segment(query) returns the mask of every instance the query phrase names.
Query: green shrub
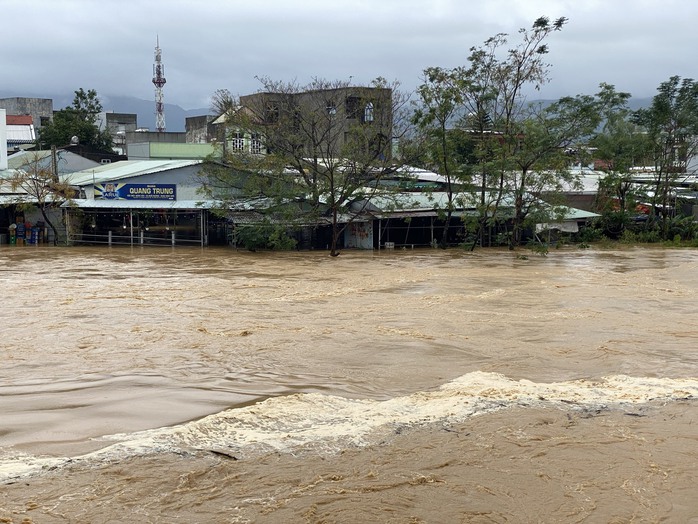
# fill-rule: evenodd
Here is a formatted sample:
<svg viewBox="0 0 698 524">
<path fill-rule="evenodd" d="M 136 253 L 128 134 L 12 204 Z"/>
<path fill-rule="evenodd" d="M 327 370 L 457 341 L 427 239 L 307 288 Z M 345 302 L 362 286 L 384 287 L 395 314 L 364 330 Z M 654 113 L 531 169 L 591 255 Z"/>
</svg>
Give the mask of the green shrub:
<svg viewBox="0 0 698 524">
<path fill-rule="evenodd" d="M 651 228 L 644 230 L 638 231 L 635 235 L 635 241 L 641 243 L 656 243 L 661 241 L 661 234 L 657 229 Z"/>
<path fill-rule="evenodd" d="M 266 223 L 243 225 L 236 227 L 236 238 L 238 245 L 252 251 L 265 249 L 278 250 L 290 250 L 295 248 L 296 244 L 296 240 L 290 236 L 287 230 L 283 226 Z"/>
<path fill-rule="evenodd" d="M 575 236 L 575 240 L 582 243 L 586 243 L 595 242 L 601 240 L 604 236 L 603 231 L 594 225 L 590 225 L 582 228 L 580 230 Z"/>
<path fill-rule="evenodd" d="M 628 229 L 625 229 L 620 236 L 619 242 L 626 244 L 632 244 L 638 242 L 638 236 L 635 232 Z"/>
<path fill-rule="evenodd" d="M 698 222 L 691 216 L 681 216 L 668 219 L 668 238 L 673 238 L 675 241 L 677 236 L 680 240 L 684 240 L 688 241 L 698 237 Z"/>
<path fill-rule="evenodd" d="M 619 211 L 610 211 L 603 213 L 599 220 L 599 226 L 603 234 L 604 235 L 612 239 L 621 239 L 627 228 L 631 226 L 632 220 L 630 216 L 627 212 Z"/>
</svg>

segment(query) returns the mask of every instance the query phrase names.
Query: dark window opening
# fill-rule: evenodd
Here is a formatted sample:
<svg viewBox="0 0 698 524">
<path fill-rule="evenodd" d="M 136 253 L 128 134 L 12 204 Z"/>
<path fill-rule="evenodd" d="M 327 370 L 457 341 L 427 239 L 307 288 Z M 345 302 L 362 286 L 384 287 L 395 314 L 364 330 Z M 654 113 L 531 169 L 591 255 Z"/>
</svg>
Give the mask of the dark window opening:
<svg viewBox="0 0 698 524">
<path fill-rule="evenodd" d="M 359 97 L 351 96 L 346 98 L 345 105 L 345 110 L 347 119 L 355 119 L 359 118 L 361 110 L 361 101 Z"/>
</svg>

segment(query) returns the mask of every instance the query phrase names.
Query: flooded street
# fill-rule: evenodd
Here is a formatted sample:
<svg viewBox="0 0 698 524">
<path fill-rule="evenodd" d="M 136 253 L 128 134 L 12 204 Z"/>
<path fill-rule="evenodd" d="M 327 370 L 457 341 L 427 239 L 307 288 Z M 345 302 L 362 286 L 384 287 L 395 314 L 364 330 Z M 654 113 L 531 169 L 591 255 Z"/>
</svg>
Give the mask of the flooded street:
<svg viewBox="0 0 698 524">
<path fill-rule="evenodd" d="M 0 523 L 117 522 L 327 522 L 694 522 L 698 521 L 698 250 L 648 248 L 578 250 L 571 247 L 521 260 L 507 250 L 346 252 L 336 259 L 324 253 L 251 253 L 221 248 L 0 247 L 0 358 Z"/>
</svg>

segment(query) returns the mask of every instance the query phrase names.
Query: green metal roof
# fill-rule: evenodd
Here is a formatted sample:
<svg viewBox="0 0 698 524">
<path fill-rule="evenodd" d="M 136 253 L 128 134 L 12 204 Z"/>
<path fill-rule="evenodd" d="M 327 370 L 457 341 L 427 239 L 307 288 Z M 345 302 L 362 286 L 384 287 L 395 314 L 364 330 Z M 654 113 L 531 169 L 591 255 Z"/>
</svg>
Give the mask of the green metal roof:
<svg viewBox="0 0 698 524">
<path fill-rule="evenodd" d="M 202 159 L 210 155 L 215 154 L 218 148 L 215 144 L 209 143 L 178 143 L 156 142 L 151 142 L 149 145 L 151 159 Z"/>
</svg>

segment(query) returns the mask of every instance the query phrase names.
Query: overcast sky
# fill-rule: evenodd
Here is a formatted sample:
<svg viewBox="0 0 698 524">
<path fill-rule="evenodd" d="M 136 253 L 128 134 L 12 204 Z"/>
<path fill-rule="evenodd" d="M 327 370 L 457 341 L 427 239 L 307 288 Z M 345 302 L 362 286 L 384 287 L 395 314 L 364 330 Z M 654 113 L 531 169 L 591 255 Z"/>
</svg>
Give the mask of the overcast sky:
<svg viewBox="0 0 698 524">
<path fill-rule="evenodd" d="M 538 16 L 568 17 L 568 25 L 550 38 L 551 81 L 537 97 L 546 98 L 595 93 L 600 82 L 609 83 L 640 98 L 654 95 L 658 84 L 673 75 L 696 78 L 698 1 L 694 0 L 181 0 L 0 0 L 0 97 L 45 95 L 94 88 L 101 96 L 122 95 L 154 100 L 152 78 L 156 35 L 160 43 L 167 82 L 164 88 L 164 101 L 188 109 L 209 107 L 212 92 L 223 87 L 235 94 L 251 94 L 261 87 L 255 75 L 306 84 L 314 77 L 363 84 L 378 76 L 399 81 L 405 91 L 415 90 L 426 67 L 466 65 L 469 48 L 500 32 L 509 33 L 512 44 L 517 41 L 519 27 L 529 27 Z"/>
</svg>

